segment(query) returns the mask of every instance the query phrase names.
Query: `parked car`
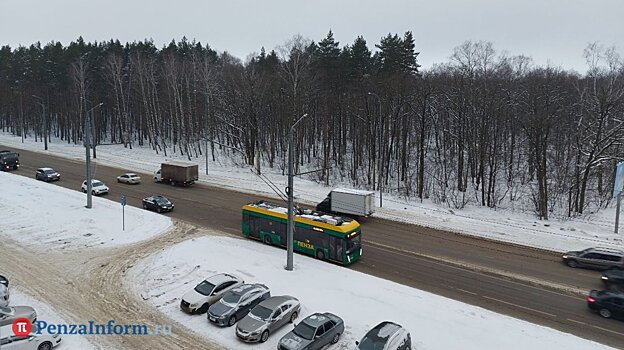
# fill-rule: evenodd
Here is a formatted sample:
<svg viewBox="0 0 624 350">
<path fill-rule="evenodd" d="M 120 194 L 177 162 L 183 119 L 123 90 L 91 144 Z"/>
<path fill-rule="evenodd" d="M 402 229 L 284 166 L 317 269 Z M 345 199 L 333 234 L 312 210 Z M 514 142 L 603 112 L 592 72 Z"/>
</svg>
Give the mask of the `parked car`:
<svg viewBox="0 0 624 350">
<path fill-rule="evenodd" d="M 589 248 L 581 251 L 573 251 L 565 253 L 562 257 L 564 263 L 571 267 L 584 267 L 596 269 L 605 269 L 624 268 L 624 252 L 622 251 L 608 248 Z"/>
<path fill-rule="evenodd" d="M 624 319 L 624 293 L 618 292 L 592 290 L 587 298 L 587 302 L 588 306 L 591 310 L 596 311 L 604 318 L 615 318 Z"/>
<path fill-rule="evenodd" d="M 155 211 L 159 213 L 164 212 L 171 212 L 174 208 L 174 204 L 165 197 L 160 195 L 157 195 L 148 197 L 142 199 L 142 204 L 144 209 Z"/>
<path fill-rule="evenodd" d="M 132 173 L 127 173 L 121 175 L 117 177 L 117 182 L 120 183 L 133 184 L 137 184 L 141 183 L 141 177 L 136 174 Z"/>
<path fill-rule="evenodd" d="M 236 334 L 238 338 L 246 342 L 264 342 L 269 338 L 270 334 L 276 331 L 282 327 L 288 322 L 293 323 L 300 311 L 300 305 L 299 300 L 291 296 L 274 296 L 263 301 L 251 310 L 248 315 L 238 322 L 236 329 Z"/>
<path fill-rule="evenodd" d="M 624 290 L 624 270 L 620 269 L 611 269 L 613 270 L 608 270 L 604 272 L 601 278 L 603 282 L 607 288 L 616 287 L 620 289 Z"/>
<path fill-rule="evenodd" d="M 309 316 L 296 325 L 294 329 L 281 338 L 278 344 L 278 350 L 318 350 L 322 349 L 329 344 L 335 344 L 339 341 L 340 337 L 344 331 L 344 321 L 339 317 L 330 313 L 316 313 Z"/>
<path fill-rule="evenodd" d="M 95 195 L 107 194 L 109 192 L 109 188 L 101 181 L 100 180 L 92 179 L 92 194 Z M 87 182 L 85 179 L 82 184 L 81 188 L 84 193 L 88 192 L 87 191 Z"/>
<path fill-rule="evenodd" d="M 358 342 L 356 340 L 357 350 L 411 350 L 411 337 L 409 332 L 399 325 L 395 323 L 387 321 L 383 321 L 372 329 Z"/>
<path fill-rule="evenodd" d="M 264 300 L 270 297 L 270 292 L 268 287 L 262 284 L 243 284 L 227 292 L 220 300 L 209 307 L 207 314 L 207 320 L 221 326 L 233 326 L 239 320 L 246 316 L 250 310 Z"/>
<path fill-rule="evenodd" d="M 7 288 L 4 284 L 0 284 L 0 307 L 7 307 L 9 303 L 10 294 L 9 291 L 8 286 Z"/>
<path fill-rule="evenodd" d="M 59 345 L 61 341 L 61 337 L 60 334 L 52 334 L 54 335 L 30 333 L 32 334 L 25 336 L 6 335 L 8 336 L 0 339 L 0 348 L 3 350 L 49 350 Z"/>
<path fill-rule="evenodd" d="M 30 323 L 35 323 L 37 319 L 37 314 L 35 310 L 31 307 L 27 306 L 14 306 L 12 307 L 0 307 L 0 327 L 12 324 L 16 319 L 21 318 L 26 318 L 32 322 Z"/>
<path fill-rule="evenodd" d="M 214 304 L 222 298 L 225 293 L 243 284 L 245 282 L 238 277 L 230 274 L 222 273 L 210 277 L 201 282 L 192 290 L 183 295 L 180 306 L 183 311 L 190 313 L 203 313 L 207 311 L 210 305 Z"/>
<path fill-rule="evenodd" d="M 38 180 L 46 181 L 47 182 L 60 180 L 60 174 L 53 169 L 49 168 L 45 167 L 47 168 L 39 168 L 36 170 L 35 177 Z"/>
</svg>

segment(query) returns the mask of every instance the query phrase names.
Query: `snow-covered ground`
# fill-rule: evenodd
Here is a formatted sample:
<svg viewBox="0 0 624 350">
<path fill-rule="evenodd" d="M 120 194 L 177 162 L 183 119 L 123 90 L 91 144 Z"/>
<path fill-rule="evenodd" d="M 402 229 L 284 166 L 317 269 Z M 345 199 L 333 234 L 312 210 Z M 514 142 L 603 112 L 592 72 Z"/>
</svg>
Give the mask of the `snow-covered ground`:
<svg viewBox="0 0 624 350">
<path fill-rule="evenodd" d="M 172 221 L 168 217 L 129 206 L 125 209 L 125 231 L 122 230 L 122 210 L 119 203 L 105 198 L 93 197 L 93 205 L 91 209 L 85 208 L 86 198 L 84 194 L 11 173 L 0 172 L 0 211 L 3 215 L 1 235 L 14 239 L 24 246 L 33 246 L 50 250 L 67 249 L 78 249 L 88 247 L 107 247 L 138 242 L 166 232 L 172 227 Z"/>
<path fill-rule="evenodd" d="M 301 319 L 314 312 L 332 312 L 342 317 L 345 323 L 345 332 L 335 349 L 349 349 L 371 328 L 381 321 L 390 320 L 399 323 L 411 332 L 414 349 L 584 349 L 607 349 L 608 347 L 562 332 L 530 323 L 473 306 L 306 257 L 297 254 L 294 272 L 284 271 L 284 251 L 247 240 L 218 236 L 207 236 L 183 242 L 150 257 L 136 266 L 128 277 L 140 296 L 172 318 L 201 335 L 232 349 L 243 349 L 247 346 L 237 339 L 234 328 L 219 328 L 209 323 L 204 315 L 187 315 L 179 309 L 180 297 L 203 279 L 219 272 L 235 273 L 248 282 L 258 282 L 267 285 L 273 295 L 291 295 L 299 299 L 302 305 Z M 293 328 L 288 324 L 265 343 L 253 348 L 263 350 L 273 350 L 281 337 Z"/>
<path fill-rule="evenodd" d="M 378 217 L 498 240 L 558 251 L 576 250 L 593 246 L 606 246 L 624 249 L 622 234 L 614 235 L 614 209 L 606 209 L 582 219 L 539 221 L 533 214 L 507 210 L 495 210 L 479 207 L 471 207 L 461 210 L 451 210 L 427 200 L 422 203 L 414 200 L 410 201 L 384 194 L 383 199 L 383 208 L 378 208 L 374 215 Z M 264 181 L 252 173 L 248 167 L 239 165 L 224 157 L 218 157 L 216 163 L 209 159 L 209 175 L 205 175 L 205 157 L 193 158 L 200 166 L 200 180 L 211 185 L 229 188 L 241 191 L 270 195 L 274 194 Z M 174 159 L 186 160 L 186 156 L 175 154 L 169 149 L 167 158 L 163 153 L 157 154 L 150 148 L 134 146 L 132 150 L 119 145 L 105 145 L 97 147 L 97 163 L 119 167 L 131 171 L 153 173 L 163 161 Z M 75 159 L 84 159 L 84 148 L 80 145 L 75 145 L 56 139 L 49 143 L 49 151 L 44 151 L 42 142 L 34 142 L 34 138 L 26 138 L 22 144 L 22 138 L 0 132 L 0 144 Z M 294 186 L 297 200 L 302 203 L 318 203 L 326 196 L 330 188 L 296 176 Z M 288 179 L 281 174 L 281 169 L 271 169 L 264 167 L 263 174 L 279 188 L 285 188 Z"/>
<path fill-rule="evenodd" d="M 54 309 L 49 305 L 11 286 L 10 306 L 30 306 L 34 308 L 37 313 L 37 319 L 52 324 L 65 324 L 69 323 L 62 319 Z M 55 350 L 87 350 L 96 349 L 84 336 L 78 335 L 61 335 L 62 338 L 61 343 Z M 11 326 L 6 326 L 0 328 L 0 335 L 12 334 Z"/>
</svg>

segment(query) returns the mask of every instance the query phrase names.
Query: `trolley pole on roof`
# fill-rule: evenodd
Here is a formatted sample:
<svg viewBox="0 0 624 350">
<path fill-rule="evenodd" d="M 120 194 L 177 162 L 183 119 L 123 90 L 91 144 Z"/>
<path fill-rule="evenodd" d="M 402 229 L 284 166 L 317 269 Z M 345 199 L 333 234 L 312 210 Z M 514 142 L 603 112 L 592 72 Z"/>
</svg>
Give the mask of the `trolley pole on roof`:
<svg viewBox="0 0 624 350">
<path fill-rule="evenodd" d="M 294 130 L 297 124 L 309 115 L 306 113 L 299 118 L 290 128 L 288 138 L 288 185 L 287 189 L 288 201 L 288 210 L 287 233 L 287 261 L 286 270 L 291 271 L 293 270 L 293 262 L 294 228 L 294 205 L 293 182 L 293 164 L 294 160 L 293 156 Z"/>
</svg>

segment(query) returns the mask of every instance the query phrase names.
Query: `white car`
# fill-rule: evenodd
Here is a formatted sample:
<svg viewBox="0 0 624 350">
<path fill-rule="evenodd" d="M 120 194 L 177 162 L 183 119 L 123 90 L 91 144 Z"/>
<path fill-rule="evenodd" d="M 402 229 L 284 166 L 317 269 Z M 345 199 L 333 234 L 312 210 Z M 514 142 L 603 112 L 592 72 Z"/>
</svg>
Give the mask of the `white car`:
<svg viewBox="0 0 624 350">
<path fill-rule="evenodd" d="M 107 194 L 109 192 L 109 188 L 101 181 L 100 180 L 92 179 L 92 194 L 95 195 Z M 87 182 L 85 179 L 82 184 L 81 188 L 84 193 L 88 192 L 87 191 Z"/>
<path fill-rule="evenodd" d="M 205 313 L 212 304 L 220 300 L 226 292 L 243 284 L 245 282 L 238 277 L 230 274 L 222 273 L 210 277 L 201 282 L 192 290 L 183 295 L 180 305 L 182 310 L 189 313 Z"/>
<path fill-rule="evenodd" d="M 61 337 L 58 333 L 52 335 L 31 333 L 30 335 L 24 336 L 8 335 L 5 337 L 0 339 L 0 348 L 3 350 L 49 350 L 59 345 L 61 341 Z"/>
<path fill-rule="evenodd" d="M 136 174 L 132 173 L 127 173 L 117 177 L 117 182 L 121 183 L 132 184 L 137 184 L 141 183 L 141 177 Z"/>
</svg>

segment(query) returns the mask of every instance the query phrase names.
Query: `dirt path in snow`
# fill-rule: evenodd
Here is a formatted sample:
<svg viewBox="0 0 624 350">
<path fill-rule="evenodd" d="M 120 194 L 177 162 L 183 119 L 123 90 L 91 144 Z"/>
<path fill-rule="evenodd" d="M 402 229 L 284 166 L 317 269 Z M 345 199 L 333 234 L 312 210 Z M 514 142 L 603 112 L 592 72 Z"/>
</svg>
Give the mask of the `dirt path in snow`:
<svg viewBox="0 0 624 350">
<path fill-rule="evenodd" d="M 20 247 L 18 243 L 4 237 L 0 238 L 0 265 L 2 272 L 8 275 L 12 285 L 45 302 L 55 309 L 66 322 L 73 323 L 85 323 L 92 320 L 98 323 L 106 323 L 110 320 L 114 320 L 116 324 L 140 324 L 157 325 L 172 324 L 172 335 L 168 336 L 88 336 L 89 341 L 100 349 L 204 349 L 209 350 L 224 349 L 219 345 L 213 344 L 190 331 L 180 324 L 173 321 L 137 296 L 130 286 L 124 283 L 127 272 L 140 260 L 155 252 L 190 238 L 207 234 L 208 233 L 188 224 L 177 222 L 171 232 L 134 245 L 105 249 L 87 249 L 76 252 L 66 251 L 62 252 L 27 249 Z"/>
</svg>

